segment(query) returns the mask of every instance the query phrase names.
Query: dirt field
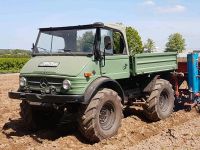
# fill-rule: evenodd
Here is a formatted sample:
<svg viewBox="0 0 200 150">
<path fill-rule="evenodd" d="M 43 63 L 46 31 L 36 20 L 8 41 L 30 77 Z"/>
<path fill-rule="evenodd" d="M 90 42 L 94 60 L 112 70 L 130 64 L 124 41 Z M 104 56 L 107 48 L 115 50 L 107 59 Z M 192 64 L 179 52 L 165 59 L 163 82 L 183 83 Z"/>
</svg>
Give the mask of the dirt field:
<svg viewBox="0 0 200 150">
<path fill-rule="evenodd" d="M 28 150 L 37 149 L 90 149 L 88 150 L 107 149 L 109 150 L 114 149 L 182 149 L 200 149 L 200 118 L 198 113 L 194 110 L 188 113 L 183 111 L 179 111 L 174 113 L 171 117 L 165 120 L 154 123 L 149 123 L 142 117 L 141 113 L 137 112 L 133 109 L 129 109 L 129 110 L 125 112 L 125 117 L 122 122 L 122 126 L 119 131 L 117 135 L 110 139 L 105 140 L 99 143 L 91 145 L 92 144 L 87 143 L 77 130 L 72 127 L 68 128 L 58 129 L 59 128 L 44 129 L 33 133 L 29 132 L 24 128 L 19 116 L 19 101 L 15 101 L 8 99 L 7 92 L 11 90 L 16 90 L 18 86 L 18 74 L 10 74 L 8 75 L 0 75 L 0 144 L 0 149 L 8 149 L 17 150 L 30 149 Z"/>
</svg>

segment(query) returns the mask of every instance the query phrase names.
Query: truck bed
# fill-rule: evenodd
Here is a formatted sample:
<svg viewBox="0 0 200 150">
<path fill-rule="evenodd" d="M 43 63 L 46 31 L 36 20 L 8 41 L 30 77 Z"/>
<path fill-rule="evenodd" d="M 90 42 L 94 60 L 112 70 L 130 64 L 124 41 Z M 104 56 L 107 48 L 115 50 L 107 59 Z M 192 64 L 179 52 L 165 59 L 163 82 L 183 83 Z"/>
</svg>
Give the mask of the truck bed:
<svg viewBox="0 0 200 150">
<path fill-rule="evenodd" d="M 130 64 L 131 66 L 130 71 L 132 76 L 134 76 L 138 75 L 151 73 L 158 72 L 168 71 L 177 69 L 177 53 L 169 52 L 164 52 L 162 53 L 149 53 L 135 54 L 134 56 L 130 56 Z"/>
</svg>

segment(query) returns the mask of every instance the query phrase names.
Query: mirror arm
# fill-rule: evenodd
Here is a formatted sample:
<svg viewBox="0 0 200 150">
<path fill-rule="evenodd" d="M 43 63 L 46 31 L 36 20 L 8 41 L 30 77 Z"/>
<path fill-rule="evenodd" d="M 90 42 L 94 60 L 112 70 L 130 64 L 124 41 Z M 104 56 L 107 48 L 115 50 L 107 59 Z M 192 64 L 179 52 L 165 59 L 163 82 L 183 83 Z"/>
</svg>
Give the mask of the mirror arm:
<svg viewBox="0 0 200 150">
<path fill-rule="evenodd" d="M 36 44 L 32 43 L 32 49 L 31 47 L 32 52 L 32 56 L 33 56 L 35 49 L 35 45 Z"/>
<path fill-rule="evenodd" d="M 105 51 L 106 49 L 104 47 L 103 57 L 101 57 L 101 63 L 103 59 L 103 63 L 102 67 L 106 66 L 105 65 Z"/>
<path fill-rule="evenodd" d="M 97 61 L 101 61 L 101 55 L 100 50 L 98 46 L 95 46 L 94 50 L 94 54 L 95 58 Z M 98 45 L 98 44 L 97 43 L 97 45 Z"/>
</svg>

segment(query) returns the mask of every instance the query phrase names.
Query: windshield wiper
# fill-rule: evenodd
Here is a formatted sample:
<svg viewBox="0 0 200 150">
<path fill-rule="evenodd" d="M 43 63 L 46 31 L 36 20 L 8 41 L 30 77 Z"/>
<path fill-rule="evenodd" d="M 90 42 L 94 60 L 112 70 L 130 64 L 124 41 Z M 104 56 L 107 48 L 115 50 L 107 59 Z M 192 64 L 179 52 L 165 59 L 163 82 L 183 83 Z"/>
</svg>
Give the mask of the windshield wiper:
<svg viewBox="0 0 200 150">
<path fill-rule="evenodd" d="M 41 47 L 35 47 L 41 49 L 49 54 L 50 54 L 49 50 L 46 49 Z"/>
<path fill-rule="evenodd" d="M 57 50 L 62 50 L 63 51 L 71 54 L 75 56 L 75 54 L 71 52 L 73 50 L 69 49 L 59 49 Z"/>
<path fill-rule="evenodd" d="M 73 50 L 69 49 L 59 49 L 57 50 L 61 50 L 65 52 L 71 52 Z"/>
</svg>

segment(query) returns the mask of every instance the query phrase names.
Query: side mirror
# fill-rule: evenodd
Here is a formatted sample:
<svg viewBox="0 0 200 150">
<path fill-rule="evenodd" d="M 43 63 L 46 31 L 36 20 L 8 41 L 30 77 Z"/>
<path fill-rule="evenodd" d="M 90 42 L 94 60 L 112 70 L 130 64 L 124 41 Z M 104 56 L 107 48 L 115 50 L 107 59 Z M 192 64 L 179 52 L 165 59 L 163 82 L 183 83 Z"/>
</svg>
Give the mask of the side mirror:
<svg viewBox="0 0 200 150">
<path fill-rule="evenodd" d="M 104 45 L 106 50 L 111 50 L 111 40 L 110 36 L 105 36 L 104 39 Z"/>
</svg>

